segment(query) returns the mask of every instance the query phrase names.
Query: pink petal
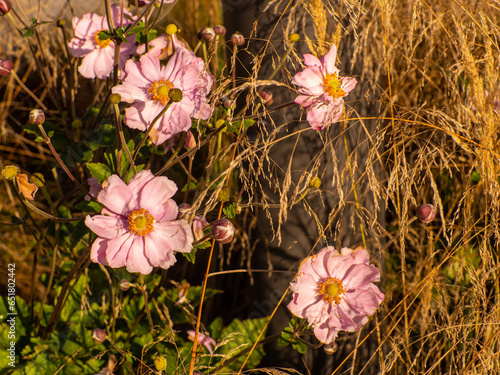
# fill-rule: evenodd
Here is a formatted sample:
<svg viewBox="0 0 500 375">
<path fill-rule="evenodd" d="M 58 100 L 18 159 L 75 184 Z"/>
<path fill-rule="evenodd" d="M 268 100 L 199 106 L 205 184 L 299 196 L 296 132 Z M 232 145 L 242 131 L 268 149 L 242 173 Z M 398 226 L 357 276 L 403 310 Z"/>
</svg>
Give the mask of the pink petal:
<svg viewBox="0 0 500 375">
<path fill-rule="evenodd" d="M 323 66 L 326 73 L 331 74 L 338 73 L 339 71 L 335 66 L 336 61 L 337 49 L 336 47 L 333 43 L 329 51 L 326 55 L 321 58 L 321 65 Z"/>
<path fill-rule="evenodd" d="M 357 81 L 355 78 L 351 77 L 343 77 L 341 78 L 342 82 L 342 87 L 343 91 L 347 94 L 354 89 L 357 83 Z"/>
<path fill-rule="evenodd" d="M 378 269 L 372 265 L 360 264 L 355 264 L 348 269 L 342 281 L 344 285 L 349 291 L 357 289 L 363 289 L 367 287 L 370 283 L 374 282 L 378 282 L 380 279 L 380 273 Z"/>
<path fill-rule="evenodd" d="M 176 184 L 165 176 L 160 176 L 150 180 L 144 184 L 143 188 L 138 193 L 138 202 L 140 207 L 148 210 L 151 215 L 156 218 L 163 214 L 163 205 L 168 199 L 174 195 L 177 190 Z"/>
<path fill-rule="evenodd" d="M 102 238 L 97 238 L 92 245 L 91 250 L 91 256 L 90 254 L 91 260 L 95 263 L 99 263 L 103 265 L 108 266 L 109 265 L 106 259 L 106 251 L 109 240 Z"/>
<path fill-rule="evenodd" d="M 106 254 L 106 259 L 109 266 L 113 268 L 120 268 L 125 266 L 130 249 L 136 235 L 133 234 L 129 233 L 113 240 L 109 240 L 107 244 Z"/>
<path fill-rule="evenodd" d="M 156 213 L 157 216 L 154 216 L 158 222 L 165 221 L 172 221 L 177 219 L 178 211 L 178 207 L 176 203 L 172 199 L 168 199 L 162 206 L 161 208 L 161 212 Z"/>
<path fill-rule="evenodd" d="M 320 61 L 320 60 L 313 55 L 309 54 L 305 54 L 303 55 L 304 59 L 304 64 L 307 66 L 316 66 L 320 67 L 322 65 Z"/>
<path fill-rule="evenodd" d="M 165 250 L 170 249 L 171 251 L 182 252 L 190 252 L 193 248 L 192 244 L 194 239 L 190 225 L 188 224 L 186 220 L 178 220 L 174 221 L 164 221 L 155 223 L 154 232 L 148 234 L 149 238 L 155 242 L 157 246 Z"/>
<path fill-rule="evenodd" d="M 135 199 L 127 185 L 116 175 L 112 175 L 107 179 L 107 184 L 99 194 L 98 199 L 99 202 L 106 206 L 107 209 L 114 213 L 128 217 L 128 214 L 138 207 Z"/>
<path fill-rule="evenodd" d="M 98 49 L 97 51 L 99 56 L 95 59 L 93 68 L 96 77 L 100 79 L 104 79 L 108 77 L 113 69 L 114 63 L 114 44 L 110 43 L 109 47 Z"/>
<path fill-rule="evenodd" d="M 142 274 L 149 274 L 153 269 L 153 267 L 149 261 L 145 254 L 145 240 L 142 236 L 138 236 L 134 235 L 132 243 L 130 247 L 126 261 L 127 272 L 138 272 Z"/>
<path fill-rule="evenodd" d="M 293 78 L 291 82 L 296 85 L 302 87 L 307 91 L 301 93 L 305 94 L 314 95 L 320 95 L 324 93 L 323 84 L 323 76 L 319 68 L 320 67 L 313 66 L 305 69 L 302 72 L 298 72 Z"/>
<path fill-rule="evenodd" d="M 174 253 L 169 249 L 160 247 L 150 236 L 146 236 L 145 243 L 145 255 L 152 266 L 156 267 L 160 267 L 164 269 L 167 269 L 175 263 L 176 259 Z"/>
<path fill-rule="evenodd" d="M 90 79 L 95 78 L 94 65 L 98 57 L 98 51 L 94 50 L 83 59 L 81 64 L 78 69 L 79 73 L 84 77 Z"/>
<path fill-rule="evenodd" d="M 92 217 L 90 216 L 86 216 L 85 222 L 86 226 L 92 230 L 97 236 L 107 239 L 111 239 L 116 238 L 124 234 L 128 231 L 128 224 L 127 220 L 103 215 L 96 215 Z"/>
<path fill-rule="evenodd" d="M 131 107 L 125 109 L 125 113 L 124 120 L 126 125 L 130 128 L 141 130 L 143 131 L 146 130 L 150 123 L 144 118 L 144 113 L 145 115 L 144 109 L 146 105 L 146 102 L 137 102 Z"/>
</svg>

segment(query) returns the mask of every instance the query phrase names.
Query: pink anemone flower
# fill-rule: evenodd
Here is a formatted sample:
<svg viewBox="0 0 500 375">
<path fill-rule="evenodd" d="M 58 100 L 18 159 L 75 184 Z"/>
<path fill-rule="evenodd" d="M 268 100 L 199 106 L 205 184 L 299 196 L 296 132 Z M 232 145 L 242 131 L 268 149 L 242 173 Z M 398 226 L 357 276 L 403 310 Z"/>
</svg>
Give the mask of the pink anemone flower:
<svg viewBox="0 0 500 375">
<path fill-rule="evenodd" d="M 99 40 L 99 32 L 108 30 L 108 22 L 106 16 L 100 16 L 94 13 L 85 13 L 81 19 L 74 17 L 72 21 L 75 34 L 75 37 L 71 39 L 68 45 L 71 54 L 76 57 L 83 57 L 82 62 L 78 69 L 81 75 L 86 78 L 95 78 L 104 79 L 109 76 L 114 66 L 115 43 L 111 39 L 103 40 Z M 111 11 L 115 27 L 119 27 L 121 22 L 122 27 L 131 24 L 133 20 L 132 14 L 123 9 L 123 19 L 121 19 L 122 8 L 115 4 L 111 6 Z M 130 36 L 127 43 L 120 44 L 119 68 L 122 68 L 129 57 L 135 53 L 134 36 Z"/>
<path fill-rule="evenodd" d="M 301 263 L 295 280 L 291 283 L 290 288 L 293 293 L 292 299 L 287 308 L 296 316 L 307 320 L 317 338 L 324 344 L 332 344 L 340 330 L 352 332 L 357 330 L 368 321 L 367 316 L 372 315 L 384 299 L 384 295 L 373 282 L 378 282 L 380 278 L 380 271 L 373 265 L 369 265 L 369 255 L 367 250 L 359 248 L 355 250 L 344 248 L 339 252 L 330 246 L 322 249 L 319 253 L 307 258 Z"/>
<path fill-rule="evenodd" d="M 168 109 L 153 126 L 150 136 L 154 144 L 160 145 L 180 132 L 187 131 L 191 128 L 191 118 L 207 120 L 211 114 L 211 108 L 208 103 L 207 96 L 214 82 L 213 76 L 206 72 L 203 60 L 197 57 L 191 52 L 178 46 L 166 66 L 161 66 L 159 58 L 145 53 L 138 63 L 130 60 L 125 64 L 123 83 L 113 88 L 113 93 L 119 94 L 123 101 L 133 104 L 125 110 L 125 123 L 128 127 L 141 130 L 147 130 L 169 101 L 169 91 L 173 88 L 181 89 L 183 95 L 181 102 L 173 102 Z"/>
<path fill-rule="evenodd" d="M 111 175 L 96 199 L 105 206 L 100 215 L 86 217 L 85 223 L 98 237 L 92 245 L 91 254 L 91 261 L 115 268 L 126 267 L 129 272 L 138 272 L 142 274 L 149 274 L 155 266 L 167 269 L 177 261 L 173 252 L 188 252 L 192 251 L 193 236 L 190 226 L 186 220 L 176 220 L 178 212 L 178 206 L 171 198 L 177 190 L 175 183 L 167 178 L 162 176 L 156 177 L 148 170 L 139 171 L 127 184 L 116 175 Z"/>
<path fill-rule="evenodd" d="M 209 336 L 202 333 L 198 333 L 198 337 L 197 340 L 201 345 L 205 346 L 211 355 L 213 353 L 213 349 L 216 345 L 216 341 L 212 338 Z M 187 331 L 189 340 L 194 341 L 195 334 L 195 330 L 189 330 Z"/>
<path fill-rule="evenodd" d="M 307 112 L 307 119 L 312 128 L 316 130 L 322 130 L 331 124 L 339 120 L 344 106 L 344 102 L 343 98 L 356 86 L 357 82 L 355 78 L 351 77 L 342 77 L 339 75 L 340 71 L 335 66 L 337 49 L 333 44 L 330 50 L 321 60 L 310 54 L 304 54 L 304 63 L 307 67 L 303 71 L 296 74 L 291 82 L 299 87 L 298 91 L 300 95 L 295 99 L 295 103 L 301 105 Z"/>
</svg>

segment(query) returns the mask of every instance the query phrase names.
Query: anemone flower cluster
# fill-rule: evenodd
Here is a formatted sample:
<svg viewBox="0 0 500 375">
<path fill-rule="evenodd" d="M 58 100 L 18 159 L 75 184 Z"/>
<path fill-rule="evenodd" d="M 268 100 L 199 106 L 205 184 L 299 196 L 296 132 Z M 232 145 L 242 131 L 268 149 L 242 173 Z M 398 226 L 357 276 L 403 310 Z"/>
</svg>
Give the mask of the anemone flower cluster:
<svg viewBox="0 0 500 375">
<path fill-rule="evenodd" d="M 116 174 L 109 177 L 97 197 L 98 201 L 105 206 L 100 215 L 86 217 L 85 224 L 98 236 L 91 248 L 91 261 L 115 268 L 126 267 L 129 272 L 138 272 L 142 274 L 149 274 L 155 266 L 167 269 L 177 261 L 173 252 L 188 252 L 192 251 L 193 236 L 190 226 L 185 219 L 176 220 L 178 213 L 178 206 L 171 198 L 177 190 L 175 183 L 167 178 L 162 176 L 156 177 L 148 170 L 139 171 L 126 185 Z"/>
<path fill-rule="evenodd" d="M 78 69 L 81 75 L 86 78 L 95 78 L 104 79 L 109 76 L 114 66 L 115 44 L 111 39 L 102 40 L 99 36 L 101 31 L 105 31 L 109 29 L 108 21 L 106 16 L 100 16 L 95 13 L 85 13 L 81 19 L 74 17 L 72 21 L 75 34 L 75 37 L 70 40 L 68 47 L 71 54 L 76 57 L 83 57 L 82 62 Z M 123 9 L 114 3 L 111 7 L 111 11 L 113 22 L 116 27 L 129 25 L 136 19 L 125 9 Z M 129 57 L 135 53 L 136 47 L 134 43 L 134 35 L 127 39 L 128 41 L 120 45 L 119 62 L 117 67 L 122 68 Z"/>
<path fill-rule="evenodd" d="M 207 120 L 211 114 L 211 108 L 208 103 L 207 96 L 215 79 L 206 71 L 203 60 L 197 57 L 191 52 L 179 46 L 165 66 L 161 65 L 158 57 L 148 54 L 143 55 L 138 63 L 130 60 L 125 65 L 122 84 L 114 87 L 112 92 L 120 95 L 123 101 L 133 105 L 126 109 L 124 120 L 128 127 L 141 130 L 147 130 L 152 124 L 153 128 L 149 134 L 153 143 L 159 145 L 181 132 L 191 129 L 191 118 Z M 169 91 L 174 88 L 181 90 L 182 94 L 181 101 L 172 103 L 159 119 L 153 124 L 154 119 L 169 105 Z"/>
<path fill-rule="evenodd" d="M 380 272 L 375 266 L 369 264 L 369 255 L 367 250 L 359 248 L 355 250 L 344 248 L 339 252 L 330 246 L 322 249 L 319 253 L 307 258 L 301 263 L 296 277 L 290 286 L 293 296 L 288 308 L 295 316 L 305 319 L 312 328 L 315 335 L 322 343 L 330 345 L 334 343 L 339 331 L 343 330 L 351 332 L 355 331 L 368 322 L 368 316 L 372 315 L 384 299 L 384 295 L 373 282 L 380 281 Z"/>
<path fill-rule="evenodd" d="M 341 77 L 339 69 L 335 67 L 337 48 L 333 44 L 328 53 L 324 56 L 320 60 L 314 56 L 309 54 L 304 54 L 304 63 L 307 67 L 293 77 L 292 83 L 300 87 L 298 91 L 300 95 L 294 101 L 307 111 L 307 120 L 313 129 L 318 130 L 323 130 L 331 124 L 339 120 L 344 107 L 344 102 L 343 98 L 356 86 L 357 82 L 355 78 L 351 77 Z"/>
</svg>

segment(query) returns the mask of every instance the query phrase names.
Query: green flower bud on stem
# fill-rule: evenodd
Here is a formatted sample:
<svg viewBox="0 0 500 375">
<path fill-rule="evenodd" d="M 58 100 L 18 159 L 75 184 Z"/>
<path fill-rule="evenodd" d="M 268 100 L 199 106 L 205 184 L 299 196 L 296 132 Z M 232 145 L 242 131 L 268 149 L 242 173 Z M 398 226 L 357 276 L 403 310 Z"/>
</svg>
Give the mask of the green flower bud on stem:
<svg viewBox="0 0 500 375">
<path fill-rule="evenodd" d="M 300 38 L 299 34 L 295 33 L 293 33 L 289 35 L 289 38 L 290 42 L 294 43 L 300 40 Z"/>
<path fill-rule="evenodd" d="M 121 101 L 121 96 L 118 94 L 114 93 L 110 95 L 109 99 L 112 104 L 119 104 Z"/>
<path fill-rule="evenodd" d="M 222 202 L 226 202 L 229 201 L 230 197 L 230 193 L 228 188 L 227 187 L 223 187 L 219 192 L 217 197 L 218 201 Z"/>
<path fill-rule="evenodd" d="M 309 182 L 309 187 L 312 188 L 319 188 L 321 185 L 321 180 L 318 176 L 314 176 L 316 177 L 311 178 Z"/>
<path fill-rule="evenodd" d="M 166 28 L 166 33 L 169 35 L 173 35 L 177 33 L 178 29 L 176 25 L 174 24 L 169 24 Z"/>
<path fill-rule="evenodd" d="M 40 173 L 34 173 L 30 178 L 30 183 L 32 183 L 36 185 L 39 188 L 43 187 L 45 183 L 44 176 Z"/>
<path fill-rule="evenodd" d="M 157 371 L 163 371 L 165 370 L 167 366 L 167 362 L 166 358 L 162 357 L 156 357 L 154 361 L 154 364 Z"/>
<path fill-rule="evenodd" d="M 17 166 L 13 165 L 7 165 L 7 166 L 3 168 L 2 173 L 3 177 L 9 180 L 14 180 L 14 179 L 19 172 L 19 170 Z"/>
<path fill-rule="evenodd" d="M 169 90 L 168 95 L 171 100 L 176 103 L 181 101 L 183 97 L 182 91 L 180 89 L 176 88 L 173 88 Z"/>
<path fill-rule="evenodd" d="M 74 119 L 71 124 L 72 129 L 78 130 L 76 129 L 81 129 L 83 125 L 83 122 L 79 119 Z"/>
</svg>

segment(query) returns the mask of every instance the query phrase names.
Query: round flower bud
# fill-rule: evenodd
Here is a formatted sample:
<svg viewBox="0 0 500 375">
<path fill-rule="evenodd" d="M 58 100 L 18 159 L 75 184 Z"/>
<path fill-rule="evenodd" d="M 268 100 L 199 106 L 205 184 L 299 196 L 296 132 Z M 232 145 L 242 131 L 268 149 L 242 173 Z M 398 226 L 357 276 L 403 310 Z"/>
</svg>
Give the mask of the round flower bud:
<svg viewBox="0 0 500 375">
<path fill-rule="evenodd" d="M 183 203 L 178 206 L 178 219 L 180 219 L 185 218 L 186 214 L 190 211 L 191 207 L 192 206 L 186 203 Z"/>
<path fill-rule="evenodd" d="M 4 59 L 0 59 L 0 75 L 3 76 L 7 76 L 10 74 L 13 67 L 13 65 L 12 61 Z"/>
<path fill-rule="evenodd" d="M 300 39 L 300 38 L 299 34 L 295 33 L 291 33 L 293 34 L 290 34 L 288 38 L 289 38 L 290 42 L 294 43 L 295 42 L 299 41 Z"/>
<path fill-rule="evenodd" d="M 267 105 L 271 105 L 273 102 L 273 96 L 271 92 L 266 90 L 264 90 L 260 92 L 259 95 L 262 99 L 263 100 L 263 104 L 267 106 Z"/>
<path fill-rule="evenodd" d="M 126 291 L 130 288 L 130 284 L 128 280 L 124 279 L 123 278 L 120 282 L 120 290 L 122 291 Z"/>
<path fill-rule="evenodd" d="M 422 204 L 424 205 L 420 205 L 417 209 L 417 216 L 420 221 L 425 224 L 426 224 L 432 221 L 436 216 L 437 211 L 435 207 L 433 205 L 429 204 Z"/>
<path fill-rule="evenodd" d="M 45 121 L 45 116 L 44 112 L 38 109 L 35 109 L 31 111 L 29 115 L 29 123 L 37 125 L 40 125 L 44 123 Z"/>
<path fill-rule="evenodd" d="M 214 31 L 216 35 L 223 36 L 226 34 L 226 28 L 224 26 L 220 25 L 216 25 L 214 28 Z"/>
<path fill-rule="evenodd" d="M 66 21 L 64 20 L 58 20 L 57 22 L 57 26 L 63 28 L 65 27 L 66 23 Z"/>
<path fill-rule="evenodd" d="M 230 109 L 234 107 L 234 100 L 232 100 L 226 97 L 224 97 L 222 99 L 222 103 L 223 105 L 226 109 Z"/>
<path fill-rule="evenodd" d="M 166 369 L 167 365 L 167 361 L 165 357 L 161 356 L 162 357 L 156 357 L 154 361 L 154 364 L 157 371 L 163 371 Z"/>
<path fill-rule="evenodd" d="M 210 41 L 214 40 L 215 36 L 215 32 L 212 28 L 208 27 L 205 27 L 201 29 L 198 34 L 198 38 L 201 39 L 208 41 Z"/>
<path fill-rule="evenodd" d="M 245 43 L 245 39 L 243 35 L 239 33 L 233 33 L 231 37 L 231 42 L 234 44 L 232 45 L 241 46 Z"/>
<path fill-rule="evenodd" d="M 223 202 L 225 202 L 229 201 L 230 197 L 230 193 L 228 188 L 227 187 L 223 187 L 219 192 L 217 197 L 218 201 Z"/>
<path fill-rule="evenodd" d="M 110 95 L 109 99 L 112 104 L 119 104 L 121 101 L 121 96 L 118 94 L 114 93 Z"/>
<path fill-rule="evenodd" d="M 309 180 L 309 187 L 312 188 L 319 188 L 321 185 L 321 180 L 317 175 Z"/>
<path fill-rule="evenodd" d="M 107 336 L 105 331 L 99 328 L 95 328 L 92 332 L 92 338 L 95 343 L 99 344 L 103 343 L 106 339 Z"/>
<path fill-rule="evenodd" d="M 11 6 L 9 1 L 4 0 L 0 0 L 0 16 L 4 16 L 6 14 L 11 10 Z"/>
<path fill-rule="evenodd" d="M 45 182 L 44 177 L 41 173 L 34 173 L 30 178 L 30 183 L 34 184 L 39 188 L 43 187 Z"/>
<path fill-rule="evenodd" d="M 223 244 L 231 242 L 234 236 L 235 229 L 234 225 L 227 219 L 219 219 L 211 223 L 211 233 L 213 238 L 220 243 Z"/>
<path fill-rule="evenodd" d="M 79 119 L 74 119 L 71 124 L 72 129 L 78 130 L 76 129 L 81 129 L 83 125 L 83 122 Z"/>
<path fill-rule="evenodd" d="M 327 344 L 326 344 L 323 346 L 324 350 L 327 355 L 331 355 L 335 353 L 337 351 L 338 347 L 338 346 L 334 341 L 333 343 Z"/>
<path fill-rule="evenodd" d="M 183 96 L 183 94 L 181 90 L 177 88 L 173 88 L 169 90 L 168 95 L 170 99 L 174 102 L 179 102 L 182 100 Z"/>
<path fill-rule="evenodd" d="M 2 173 L 3 177 L 9 180 L 14 180 L 14 179 L 19 172 L 19 170 L 17 166 L 13 165 L 8 165 L 3 168 Z"/>
<path fill-rule="evenodd" d="M 178 29 L 176 25 L 174 24 L 169 24 L 166 28 L 166 33 L 169 35 L 173 35 L 177 33 Z"/>
</svg>

